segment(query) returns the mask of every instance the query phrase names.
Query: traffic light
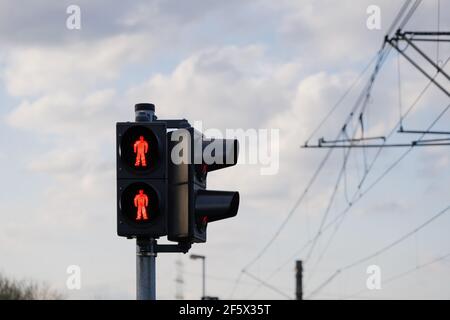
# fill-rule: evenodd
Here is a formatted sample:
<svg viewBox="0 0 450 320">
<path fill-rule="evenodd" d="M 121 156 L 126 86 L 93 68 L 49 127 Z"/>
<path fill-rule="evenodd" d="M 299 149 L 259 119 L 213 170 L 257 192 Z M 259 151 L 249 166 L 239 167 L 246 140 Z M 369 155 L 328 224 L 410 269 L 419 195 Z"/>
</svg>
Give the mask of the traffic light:
<svg viewBox="0 0 450 320">
<path fill-rule="evenodd" d="M 167 151 L 166 123 L 162 122 L 128 122 L 116 124 L 117 148 L 117 231 L 119 236 L 124 236 L 129 238 L 143 236 L 156 238 L 167 234 Z"/>
<path fill-rule="evenodd" d="M 237 213 L 239 205 L 239 193 L 232 191 L 221 191 L 207 190 L 207 176 L 209 172 L 236 165 L 238 156 L 238 140 L 209 139 L 205 139 L 202 134 L 193 128 L 174 130 L 168 134 L 169 153 L 171 160 L 168 165 L 170 202 L 168 207 L 169 213 L 168 239 L 172 241 L 185 242 L 206 242 L 207 230 L 208 223 L 228 218 L 234 217 Z"/>
</svg>

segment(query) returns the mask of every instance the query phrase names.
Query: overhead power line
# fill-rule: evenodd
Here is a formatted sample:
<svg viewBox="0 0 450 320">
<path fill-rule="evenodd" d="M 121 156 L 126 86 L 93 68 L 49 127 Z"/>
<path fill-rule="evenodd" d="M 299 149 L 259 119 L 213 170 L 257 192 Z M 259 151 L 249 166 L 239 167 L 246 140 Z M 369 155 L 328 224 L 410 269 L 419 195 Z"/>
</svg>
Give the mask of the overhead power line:
<svg viewBox="0 0 450 320">
<path fill-rule="evenodd" d="M 377 75 L 381 67 L 385 61 L 390 51 L 391 47 L 385 47 L 383 42 L 382 47 L 375 56 L 371 59 L 369 63 L 362 71 L 350 87 L 337 102 L 331 110 L 313 131 L 313 133 L 318 130 L 334 111 L 342 102 L 351 90 L 359 81 L 362 76 L 368 69 L 375 59 L 377 60 L 374 70 L 369 80 L 357 102 L 351 111 L 345 122 L 343 130 L 349 122 L 353 117 L 360 103 L 363 103 L 363 110 L 359 113 L 363 113 L 368 100 Z M 248 263 L 242 270 L 246 270 L 257 261 L 268 249 L 284 228 L 298 207 L 301 203 L 331 154 L 331 151 L 325 155 L 318 168 L 313 175 L 304 191 L 300 196 L 288 214 L 274 234 L 274 235 L 256 256 L 253 260 Z M 390 28 L 393 30 L 405 12 L 411 1 L 405 1 L 405 2 L 396 18 Z M 337 136 L 336 141 L 341 136 L 343 129 Z"/>
<path fill-rule="evenodd" d="M 347 207 L 331 221 L 325 225 L 321 233 L 321 235 L 335 224 L 339 222 L 339 226 L 347 214 L 354 206 L 358 202 L 367 194 L 379 183 L 381 182 L 383 178 L 397 166 L 412 150 L 414 146 L 411 146 L 411 148 L 407 150 L 388 167 L 384 170 L 382 174 L 376 178 L 372 184 L 363 191 L 360 190 L 360 189 L 373 167 L 383 148 L 379 148 L 378 151 L 361 180 L 358 187 Z M 269 280 L 302 252 L 312 244 L 313 239 L 310 239 L 298 250 L 291 256 L 280 266 L 273 271 L 269 276 L 266 281 Z M 432 83 L 430 80 L 406 111 L 404 117 L 406 117 L 413 109 L 430 87 Z M 432 132 L 431 129 L 448 110 L 450 106 L 449 104 L 432 123 L 425 132 L 422 132 L 421 140 L 423 138 L 426 132 Z M 388 137 L 395 133 L 400 123 L 399 121 L 393 128 L 387 136 Z M 445 60 L 444 66 L 450 61 L 450 57 Z M 333 236 L 337 231 L 338 227 L 335 228 Z"/>
<path fill-rule="evenodd" d="M 303 199 L 317 177 L 331 153 L 329 151 L 315 172 L 307 187 L 295 204 L 293 208 L 277 230 L 274 235 L 253 260 L 250 261 L 242 270 L 236 279 L 233 289 L 232 295 L 233 295 L 243 274 L 257 261 L 262 257 L 282 231 L 291 217 L 303 200 Z M 387 36 L 397 28 L 405 25 L 419 5 L 421 1 L 415 1 L 413 7 L 406 11 L 410 7 L 411 1 L 406 0 L 396 18 L 389 29 Z M 367 101 L 370 96 L 370 92 L 377 74 L 382 64 L 390 51 L 391 47 L 385 45 L 385 41 L 377 55 L 378 59 L 375 69 L 364 91 Z M 345 98 L 358 81 L 362 75 L 360 75 L 352 84 L 352 85 L 344 94 L 341 98 L 314 130 L 307 142 L 322 126 Z M 353 118 L 355 109 L 359 106 L 356 104 L 346 121 L 343 129 L 345 128 L 349 121 Z M 361 186 L 371 168 L 367 168 L 359 187 Z M 373 58 L 368 66 L 361 72 L 364 73 L 372 63 Z M 327 224 L 324 228 L 324 230 L 330 226 L 333 224 Z M 338 139 L 342 132 L 345 134 L 344 130 L 342 130 L 336 139 Z M 363 131 L 363 124 L 361 120 L 361 128 Z M 361 111 L 360 116 L 360 120 L 363 113 Z M 381 152 L 381 148 L 380 148 L 377 155 Z M 398 24 L 400 20 L 402 20 L 400 24 Z M 308 244 L 312 244 L 311 240 Z M 361 196 L 356 201 L 363 197 Z M 370 190 L 373 185 L 368 189 Z M 335 223 L 336 219 L 332 222 Z M 307 245 L 303 249 L 309 246 Z"/>
<path fill-rule="evenodd" d="M 424 228 L 437 219 L 450 211 L 450 205 L 444 209 L 440 211 L 429 219 L 415 228 L 411 231 L 405 234 L 396 240 L 385 246 L 377 250 L 370 254 L 360 258 L 342 267 L 337 269 L 334 273 L 315 289 L 311 291 L 307 298 L 311 298 L 317 294 L 333 280 L 339 275 L 343 272 L 363 263 L 371 259 L 380 255 L 393 248 L 407 239 L 419 231 Z"/>
<path fill-rule="evenodd" d="M 262 284 L 273 291 L 279 294 L 288 299 L 292 299 L 292 297 L 283 292 L 274 286 L 271 285 L 266 282 L 265 281 L 258 278 L 252 274 L 247 271 L 243 271 L 246 275 Z"/>
<path fill-rule="evenodd" d="M 405 271 L 390 277 L 385 280 L 383 280 L 383 286 L 385 286 L 391 283 L 420 270 L 424 268 L 442 261 L 446 259 L 450 258 L 450 253 L 444 255 L 430 261 L 429 262 L 418 265 L 413 268 L 409 269 Z M 344 299 L 349 299 L 359 295 L 367 291 L 367 289 L 363 289 L 356 292 L 345 297 Z"/>
</svg>

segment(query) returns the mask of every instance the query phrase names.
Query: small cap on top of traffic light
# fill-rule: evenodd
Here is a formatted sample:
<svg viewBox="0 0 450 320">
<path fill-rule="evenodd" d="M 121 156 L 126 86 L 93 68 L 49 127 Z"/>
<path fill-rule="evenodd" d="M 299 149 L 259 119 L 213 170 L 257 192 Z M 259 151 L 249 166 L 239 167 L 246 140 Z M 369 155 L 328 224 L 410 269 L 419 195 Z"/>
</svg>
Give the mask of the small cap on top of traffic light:
<svg viewBox="0 0 450 320">
<path fill-rule="evenodd" d="M 137 103 L 139 104 L 135 104 L 135 111 L 155 111 L 155 105 L 151 103 Z"/>
<path fill-rule="evenodd" d="M 135 118 L 136 122 L 150 122 L 154 120 L 156 120 L 155 111 L 155 105 L 151 103 L 137 103 L 139 104 L 135 104 Z"/>
</svg>

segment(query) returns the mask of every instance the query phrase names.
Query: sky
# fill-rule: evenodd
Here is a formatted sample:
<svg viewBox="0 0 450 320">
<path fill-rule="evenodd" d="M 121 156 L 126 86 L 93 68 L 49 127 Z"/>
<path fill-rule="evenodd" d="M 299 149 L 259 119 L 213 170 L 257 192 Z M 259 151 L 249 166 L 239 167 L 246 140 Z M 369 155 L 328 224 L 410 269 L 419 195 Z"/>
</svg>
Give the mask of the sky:
<svg viewBox="0 0 450 320">
<path fill-rule="evenodd" d="M 262 163 L 249 163 L 244 159 L 236 166 L 208 175 L 208 188 L 240 191 L 241 203 L 237 217 L 208 226 L 208 243 L 194 245 L 190 252 L 207 256 L 207 294 L 226 299 L 282 299 L 295 296 L 295 260 L 305 260 L 305 296 L 312 293 L 337 270 L 388 245 L 426 221 L 449 205 L 450 159 L 448 147 L 415 148 L 356 203 L 338 225 L 321 234 L 309 258 L 308 249 L 298 252 L 318 231 L 344 159 L 342 150 L 334 150 L 319 176 L 274 242 L 244 275 L 241 270 L 256 257 L 278 229 L 302 193 L 328 150 L 301 148 L 305 141 L 374 57 L 403 1 L 371 0 L 314 1 L 310 0 L 190 1 L 24 1 L 0 0 L 0 217 L 0 271 L 11 277 L 44 282 L 70 299 L 135 299 L 135 241 L 116 236 L 115 122 L 134 120 L 134 103 L 153 102 L 159 119 L 187 118 L 191 123 L 202 121 L 203 129 L 279 130 L 279 147 L 272 150 L 279 158 L 279 169 L 274 175 L 261 175 Z M 383 281 L 450 253 L 449 214 L 444 214 L 397 246 L 343 272 L 311 298 L 450 299 L 449 258 L 438 261 L 389 283 Z M 365 115 L 366 136 L 387 136 L 410 105 L 415 105 L 403 120 L 404 129 L 425 130 L 448 104 L 448 96 L 431 85 L 417 103 L 413 103 L 429 81 L 392 49 L 376 79 Z M 177 292 L 190 300 L 201 296 L 201 265 L 186 254 L 160 254 L 157 259 L 157 297 L 172 300 Z M 326 221 L 333 221 L 347 206 L 367 165 L 376 157 L 376 150 L 352 150 Z M 450 30 L 449 1 L 424 0 L 403 30 L 438 30 L 438 2 L 440 6 L 439 30 Z M 322 137 L 334 139 L 373 69 L 373 64 L 310 141 L 311 145 Z M 366 190 L 406 149 L 384 149 L 380 153 L 362 189 Z M 450 54 L 449 44 L 420 43 L 422 49 L 442 65 Z M 367 267 L 377 264 L 381 271 L 381 290 L 366 289 Z M 73 265 L 81 267 L 81 288 L 73 291 L 66 286 L 68 266 Z M 81 14 L 81 29 L 68 29 L 66 8 L 78 4 Z M 380 29 L 371 30 L 366 25 L 370 5 L 380 8 Z M 389 142 L 407 142 L 420 136 L 393 134 Z M 432 128 L 448 131 L 449 111 Z M 181 274 L 185 285 L 178 289 L 174 280 Z M 279 289 L 284 295 L 257 281 L 255 277 Z M 440 75 L 436 78 L 449 90 L 448 81 Z"/>
</svg>

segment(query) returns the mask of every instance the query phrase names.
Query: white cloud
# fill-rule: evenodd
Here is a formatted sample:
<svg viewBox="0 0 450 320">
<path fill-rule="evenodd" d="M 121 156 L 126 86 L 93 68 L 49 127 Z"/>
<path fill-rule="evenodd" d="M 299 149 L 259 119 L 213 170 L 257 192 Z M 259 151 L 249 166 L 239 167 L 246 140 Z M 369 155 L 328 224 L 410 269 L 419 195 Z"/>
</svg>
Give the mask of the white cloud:
<svg viewBox="0 0 450 320">
<path fill-rule="evenodd" d="M 0 250 L 14 256 L 14 242 L 44 244 L 48 251 L 67 246 L 63 257 L 48 258 L 58 263 L 75 257 L 86 264 L 97 263 L 89 269 L 91 278 L 86 287 L 109 296 L 112 291 L 132 295 L 129 272 L 134 272 L 133 244 L 115 237 L 114 121 L 132 120 L 134 102 L 155 102 L 159 118 L 186 118 L 191 121 L 204 119 L 204 128 L 280 128 L 280 173 L 274 176 L 260 176 L 260 166 L 244 165 L 209 175 L 210 188 L 237 189 L 241 192 L 241 210 L 237 219 L 211 226 L 212 234 L 208 245 L 194 248 L 207 252 L 214 270 L 231 276 L 261 245 L 278 225 L 306 185 L 324 152 L 299 149 L 305 139 L 354 79 L 359 68 L 347 68 L 354 61 L 368 60 L 368 51 L 379 47 L 382 37 L 374 33 L 365 39 L 365 5 L 346 1 L 339 7 L 325 3 L 303 1 L 258 5 L 224 4 L 225 14 L 218 11 L 219 6 L 201 3 L 189 8 L 155 2 L 114 13 L 112 20 L 123 23 L 120 31 L 91 30 L 95 37 L 82 37 L 77 41 L 14 45 L 7 48 L 3 61 L 5 72 L 2 77 L 9 94 L 19 103 L 6 117 L 8 125 L 34 136 L 32 141 L 45 141 L 45 148 L 28 155 L 28 175 L 44 177 L 35 184 L 36 202 L 15 204 L 13 209 L 22 209 L 27 215 L 14 216 L 0 234 L 17 235 L 16 240 L 5 241 L 9 248 Z M 303 207 L 295 214 L 287 232 L 282 235 L 283 250 L 272 250 L 269 257 L 284 258 L 305 236 L 305 212 L 309 211 L 314 226 L 326 206 L 343 155 L 336 153 L 308 198 L 308 209 Z M 377 84 L 376 100 L 370 105 L 372 133 L 384 132 L 394 121 L 396 94 L 392 89 L 397 80 L 389 72 Z M 338 131 L 355 98 L 356 90 L 317 135 L 331 137 Z M 246 26 L 230 26 L 232 21 L 239 21 L 234 14 L 240 7 L 249 17 Z M 406 101 L 418 91 L 419 82 L 407 81 L 404 90 Z M 126 270 L 129 274 L 111 288 L 104 285 L 109 277 Z M 358 224 L 352 224 L 346 240 L 363 233 Z M 267 24 L 276 26 L 273 36 L 258 30 Z M 448 158 L 439 153 L 439 169 L 448 166 Z M 161 259 L 161 270 L 168 270 L 173 261 Z M 228 288 L 225 283 L 214 288 L 224 293 Z M 218 25 L 212 21 L 218 17 L 228 17 Z M 222 269 L 225 257 L 230 261 L 227 271 Z M 19 252 L 24 253 L 29 247 L 17 244 Z M 172 293 L 165 285 L 163 295 L 170 297 Z M 348 256 L 343 254 L 331 262 L 339 262 Z M 25 270 L 19 256 L 14 263 Z M 5 190 L 7 196 L 15 197 L 14 190 Z M 340 193 L 337 201 L 340 206 L 344 200 Z M 113 266 L 104 271 L 103 263 Z M 206 34 L 190 33 L 200 29 Z M 2 208 L 2 212 L 9 212 L 11 208 Z"/>
<path fill-rule="evenodd" d="M 7 116 L 7 120 L 10 125 L 24 130 L 36 132 L 40 134 L 56 134 L 66 138 L 70 137 L 71 141 L 78 139 L 85 139 L 94 132 L 98 135 L 104 136 L 105 129 L 109 133 L 113 127 L 110 122 L 115 116 L 114 111 L 118 109 L 117 95 L 113 89 L 105 89 L 97 91 L 91 92 L 85 96 L 81 94 L 77 95 L 66 92 L 57 92 L 42 96 L 34 101 L 25 100 Z"/>
<path fill-rule="evenodd" d="M 301 68 L 298 63 L 276 65 L 269 62 L 261 46 L 247 46 L 243 47 L 227 46 L 228 47 L 208 49 L 195 53 L 181 61 L 172 73 L 167 75 L 160 74 L 154 75 L 144 84 L 130 89 L 129 94 L 135 101 L 148 100 L 157 101 L 158 114 L 169 117 L 176 117 L 182 114 L 191 119 L 205 119 L 205 126 L 224 128 L 223 126 L 244 127 L 253 127 L 261 125 L 270 117 L 287 107 L 289 103 L 289 88 L 298 77 Z M 204 109 L 208 107 L 208 117 L 204 117 Z"/>
<path fill-rule="evenodd" d="M 10 51 L 6 59 L 6 68 L 4 78 L 8 92 L 14 96 L 31 96 L 62 91 L 78 93 L 94 89 L 98 83 L 117 79 L 121 68 L 128 63 L 148 54 L 151 47 L 151 40 L 140 35 L 118 35 L 102 40 L 97 43 L 76 43 L 65 46 L 19 47 Z M 145 38 L 147 46 L 141 46 Z M 141 50 L 136 50 L 137 46 Z"/>
</svg>

